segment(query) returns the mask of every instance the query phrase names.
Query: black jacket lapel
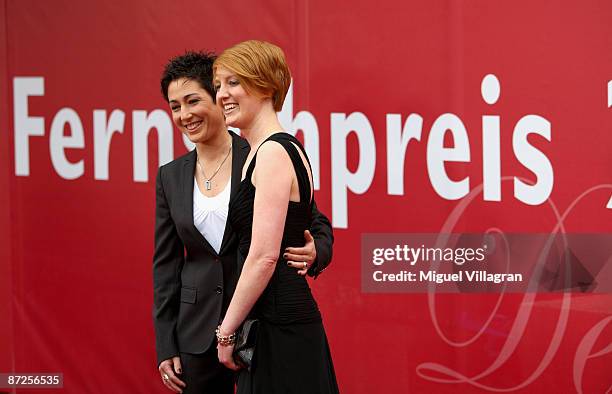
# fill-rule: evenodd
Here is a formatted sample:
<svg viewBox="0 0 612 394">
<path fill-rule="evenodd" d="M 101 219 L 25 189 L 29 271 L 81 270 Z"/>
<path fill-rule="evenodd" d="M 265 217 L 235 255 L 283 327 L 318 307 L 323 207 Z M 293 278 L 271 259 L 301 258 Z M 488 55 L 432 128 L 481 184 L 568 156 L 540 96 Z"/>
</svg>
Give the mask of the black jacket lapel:
<svg viewBox="0 0 612 394">
<path fill-rule="evenodd" d="M 236 193 L 241 182 L 242 174 L 242 169 L 248 155 L 250 148 L 246 140 L 237 135 L 233 132 L 229 131 L 232 137 L 232 165 L 231 184 L 230 201 Z M 229 219 L 226 223 L 225 231 L 220 250 L 220 254 L 223 254 L 228 245 L 233 235 L 229 221 Z"/>
<path fill-rule="evenodd" d="M 217 255 L 216 251 L 194 225 L 193 218 L 194 213 L 193 210 L 194 177 L 197 154 L 194 148 L 186 158 L 183 166 L 182 179 L 183 202 L 184 208 L 187 214 L 187 219 L 191 225 L 190 228 L 195 241 L 202 244 L 205 249 L 213 255 Z"/>
</svg>

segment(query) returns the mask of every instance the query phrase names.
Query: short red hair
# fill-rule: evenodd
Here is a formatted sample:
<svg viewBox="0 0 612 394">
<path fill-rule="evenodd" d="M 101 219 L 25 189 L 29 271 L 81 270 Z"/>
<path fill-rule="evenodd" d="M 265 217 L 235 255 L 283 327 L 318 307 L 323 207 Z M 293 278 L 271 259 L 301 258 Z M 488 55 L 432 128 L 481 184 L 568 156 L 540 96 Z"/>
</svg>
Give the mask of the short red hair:
<svg viewBox="0 0 612 394">
<path fill-rule="evenodd" d="M 213 78 L 216 77 L 216 71 L 219 66 L 234 73 L 247 92 L 262 97 L 268 97 L 272 99 L 275 111 L 281 111 L 291 80 L 291 75 L 282 48 L 268 42 L 255 40 L 248 40 L 235 45 L 222 52 L 215 61 L 213 67 Z"/>
</svg>

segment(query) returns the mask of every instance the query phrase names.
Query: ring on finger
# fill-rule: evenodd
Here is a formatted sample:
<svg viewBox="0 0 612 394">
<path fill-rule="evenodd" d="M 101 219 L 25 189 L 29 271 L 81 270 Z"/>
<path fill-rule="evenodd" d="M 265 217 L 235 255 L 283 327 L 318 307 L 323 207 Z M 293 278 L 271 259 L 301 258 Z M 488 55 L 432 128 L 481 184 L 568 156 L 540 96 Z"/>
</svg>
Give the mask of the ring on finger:
<svg viewBox="0 0 612 394">
<path fill-rule="evenodd" d="M 304 269 L 308 268 L 308 264 L 305 260 L 303 263 L 303 269 Z"/>
<path fill-rule="evenodd" d="M 164 373 L 163 376 L 163 380 L 167 382 L 168 382 L 170 378 L 169 378 L 168 374 Z"/>
</svg>

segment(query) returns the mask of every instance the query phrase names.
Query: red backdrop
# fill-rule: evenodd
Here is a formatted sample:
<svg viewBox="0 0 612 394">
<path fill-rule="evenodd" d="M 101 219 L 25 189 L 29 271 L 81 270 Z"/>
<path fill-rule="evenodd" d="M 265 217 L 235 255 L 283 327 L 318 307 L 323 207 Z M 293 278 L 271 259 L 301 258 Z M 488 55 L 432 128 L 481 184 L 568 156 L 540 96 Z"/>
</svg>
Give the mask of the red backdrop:
<svg viewBox="0 0 612 394">
<path fill-rule="evenodd" d="M 428 134 L 441 114 L 453 113 L 465 127 L 470 149 L 470 161 L 445 164 L 450 178 L 457 181 L 469 176 L 469 188 L 474 191 L 483 180 L 483 115 L 500 117 L 499 163 L 502 178 L 499 201 L 487 201 L 478 193 L 456 223 L 455 231 L 481 232 L 495 226 L 509 232 L 551 232 L 558 223 L 553 207 L 562 214 L 575 203 L 563 223 L 565 232 L 609 233 L 612 229 L 612 209 L 605 208 L 612 194 L 612 110 L 608 103 L 608 81 L 612 79 L 612 2 L 590 1 L 563 4 L 541 1 L 456 2 L 355 1 L 136 2 L 0 0 L 0 208 L 0 372 L 63 372 L 65 393 L 164 393 L 156 368 L 151 314 L 154 205 L 154 176 L 159 160 L 158 148 L 177 156 L 187 151 L 176 129 L 160 143 L 155 128 L 144 141 L 133 141 L 140 111 L 168 110 L 159 92 L 159 75 L 167 59 L 187 49 L 219 50 L 251 37 L 275 42 L 285 50 L 294 76 L 292 116 L 307 110 L 317 124 L 319 143 L 300 133 L 319 149 L 320 187 L 316 195 L 320 209 L 334 220 L 336 238 L 333 264 L 312 286 L 324 317 L 342 393 L 435 392 L 604 392 L 612 385 L 612 297 L 607 294 L 537 294 L 531 299 L 519 294 L 505 295 L 496 310 L 497 294 L 442 294 L 434 299 L 426 294 L 369 294 L 361 291 L 360 246 L 362 233 L 439 232 L 459 200 L 446 200 L 432 184 L 427 171 Z M 550 141 L 533 133 L 527 141 L 544 155 L 555 174 L 547 202 L 531 206 L 516 198 L 512 177 L 543 181 L 518 159 L 513 144 L 514 128 L 521 118 L 532 113 L 550 122 Z M 400 114 L 402 127 L 410 113 L 423 117 L 421 141 L 410 141 L 405 155 L 402 195 L 388 193 L 388 114 Z M 113 134 L 108 153 L 108 180 L 96 172 L 95 119 L 101 112 L 123 111 L 122 131 Z M 341 127 L 332 127 L 333 118 L 360 112 L 371 126 L 373 140 L 352 133 L 333 142 Z M 486 74 L 495 74 L 502 90 L 496 104 L 486 104 L 481 94 L 481 82 Z M 62 136 L 79 135 L 78 126 L 61 126 L 62 109 L 82 124 L 83 142 L 62 151 Z M 357 174 L 354 187 L 343 198 L 343 167 Z M 33 92 L 44 84 L 44 94 L 26 96 L 21 77 L 34 77 Z M 134 155 L 148 165 L 146 181 L 135 175 Z M 70 180 L 66 177 L 70 163 L 82 163 Z M 42 126 L 25 122 L 28 117 L 42 117 Z M 16 141 L 28 141 L 27 149 L 16 150 Z M 456 144 L 447 132 L 445 146 Z M 342 146 L 346 146 L 346 167 L 343 163 Z M 144 148 L 148 159 L 134 153 Z M 370 182 L 368 163 L 375 167 Z"/>
</svg>

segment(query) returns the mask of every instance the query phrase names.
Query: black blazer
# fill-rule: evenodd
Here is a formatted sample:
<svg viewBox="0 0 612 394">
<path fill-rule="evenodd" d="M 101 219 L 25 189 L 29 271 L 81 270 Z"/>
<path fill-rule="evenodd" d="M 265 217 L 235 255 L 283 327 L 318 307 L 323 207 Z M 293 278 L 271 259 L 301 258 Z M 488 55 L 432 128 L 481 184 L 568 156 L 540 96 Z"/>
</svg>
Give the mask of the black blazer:
<svg viewBox="0 0 612 394">
<path fill-rule="evenodd" d="M 156 347 L 158 363 L 177 355 L 181 352 L 199 354 L 209 349 L 215 336 L 214 332 L 226 311 L 236 286 L 239 274 L 237 268 L 237 240 L 228 221 L 218 255 L 193 224 L 193 195 L 196 149 L 159 168 L 156 181 L 156 202 L 155 247 L 153 261 L 154 302 L 153 317 L 156 335 Z M 310 275 L 316 276 L 330 263 L 332 252 L 333 235 L 329 220 L 313 205 L 313 221 L 311 227 L 317 252 L 317 260 L 309 271 Z M 243 166 L 250 149 L 247 141 L 230 131 L 233 142 L 231 186 L 231 197 L 235 194 L 240 183 Z"/>
</svg>

